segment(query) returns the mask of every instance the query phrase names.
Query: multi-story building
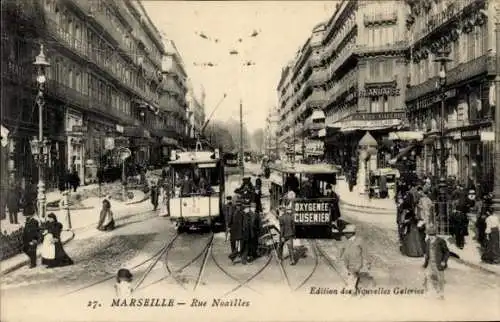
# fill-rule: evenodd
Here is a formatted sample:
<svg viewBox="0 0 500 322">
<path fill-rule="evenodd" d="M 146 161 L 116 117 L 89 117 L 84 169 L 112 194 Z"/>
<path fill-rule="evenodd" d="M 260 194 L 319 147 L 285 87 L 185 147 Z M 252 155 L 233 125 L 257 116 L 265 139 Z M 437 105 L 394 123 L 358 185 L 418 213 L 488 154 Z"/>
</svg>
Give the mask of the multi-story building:
<svg viewBox="0 0 500 322">
<path fill-rule="evenodd" d="M 320 56 L 324 29 L 324 24 L 320 24 L 314 27 L 311 35 L 297 53 L 295 59 L 288 64 L 282 71 L 282 75 L 277 88 L 278 94 L 278 115 L 280 127 L 278 131 L 278 139 L 280 146 L 286 146 L 286 151 L 279 151 L 294 155 L 302 154 L 302 140 L 305 133 L 305 124 L 315 108 L 322 108 L 325 102 L 325 97 L 320 84 L 313 82 L 320 70 L 321 61 Z"/>
<path fill-rule="evenodd" d="M 279 140 L 278 136 L 279 126 L 279 117 L 278 112 L 276 106 L 270 110 L 266 119 L 266 124 L 264 132 L 264 136 L 265 154 L 270 157 L 275 158 L 279 157 L 279 146 L 278 142 Z"/>
<path fill-rule="evenodd" d="M 45 53 L 51 65 L 47 71 L 44 112 L 44 134 L 49 142 L 49 154 L 46 170 L 47 184 L 54 186 L 65 169 L 76 168 L 83 180 L 96 171 L 85 171 L 102 163 L 109 147 L 104 144 L 106 137 L 115 137 L 115 146 L 124 145 L 132 148 L 132 162 L 148 162 L 152 148 L 166 134 L 160 131 L 169 117 L 163 117 L 161 110 L 169 109 L 173 103 L 159 101 L 162 88 L 162 60 L 165 50 L 158 31 L 151 22 L 139 1 L 103 1 L 48 0 L 18 1 L 2 1 L 2 124 L 10 130 L 9 159 L 11 173 L 18 178 L 36 178 L 37 169 L 31 154 L 29 140 L 38 132 L 38 115 L 35 103 L 36 85 L 34 81 L 36 72 L 32 64 L 36 55 L 40 52 L 40 44 L 44 45 Z"/>
<path fill-rule="evenodd" d="M 188 123 L 186 94 L 187 92 L 187 76 L 182 59 L 173 41 L 171 40 L 164 40 L 166 52 L 163 58 L 162 63 L 163 80 L 160 87 L 160 109 L 162 112 L 161 125 L 163 137 L 162 159 L 168 160 L 170 148 L 188 145 L 190 143 L 187 134 L 187 127 Z"/>
<path fill-rule="evenodd" d="M 488 182 L 487 178 L 493 177 L 494 157 L 493 153 L 492 130 L 494 111 L 492 96 L 495 68 L 494 5 L 495 1 L 477 0 L 458 0 L 456 1 L 406 1 L 408 8 L 406 24 L 411 42 L 407 55 L 409 67 L 406 101 L 409 120 L 414 131 L 424 131 L 424 147 L 420 166 L 427 173 L 439 174 L 441 151 L 439 140 L 434 140 L 439 136 L 442 117 L 441 110 L 441 102 L 444 95 L 444 112 L 445 146 L 444 155 L 448 175 L 455 176 L 465 183 L 470 179 L 475 182 Z M 439 81 L 440 63 L 434 61 L 443 50 L 448 52 L 450 61 L 446 64 L 445 84 L 442 88 Z"/>
<path fill-rule="evenodd" d="M 357 159 L 358 143 L 369 132 L 368 136 L 374 145 L 380 146 L 385 137 L 393 130 L 405 126 L 404 96 L 406 87 L 405 58 L 405 5 L 399 1 L 367 1 L 356 0 L 340 2 L 330 19 L 314 28 L 312 39 L 304 46 L 306 54 L 301 54 L 289 67 L 285 68 L 278 88 L 280 99 L 280 110 L 281 120 L 285 121 L 281 133 L 282 138 L 288 137 L 294 131 L 289 129 L 287 119 L 296 119 L 300 115 L 309 115 L 315 106 L 321 107 L 326 115 L 327 132 L 324 140 L 326 158 L 337 164 L 348 165 Z M 376 154 L 371 157 L 373 168 L 388 161 L 390 156 L 385 154 L 384 149 L 378 149 Z M 303 66 L 299 73 L 295 70 Z M 296 73 L 303 77 L 293 77 Z M 306 49 L 309 43 L 311 49 Z"/>
</svg>

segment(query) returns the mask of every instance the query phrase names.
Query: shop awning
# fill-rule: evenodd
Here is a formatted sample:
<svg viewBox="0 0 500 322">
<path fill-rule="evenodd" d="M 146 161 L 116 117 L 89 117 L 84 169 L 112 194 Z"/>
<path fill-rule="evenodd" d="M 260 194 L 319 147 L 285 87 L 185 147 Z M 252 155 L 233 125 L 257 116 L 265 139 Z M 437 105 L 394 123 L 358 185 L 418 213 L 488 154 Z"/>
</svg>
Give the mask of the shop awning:
<svg viewBox="0 0 500 322">
<path fill-rule="evenodd" d="M 412 140 L 421 141 L 423 140 L 423 132 L 415 131 L 396 131 L 398 132 L 393 132 L 389 133 L 389 140 L 393 140 L 410 141 Z"/>
<path fill-rule="evenodd" d="M 177 140 L 174 139 L 169 137 L 162 137 L 161 142 L 161 144 L 166 145 L 173 146 L 177 146 L 178 144 Z"/>
<path fill-rule="evenodd" d="M 128 137 L 143 138 L 147 138 L 147 139 L 151 138 L 151 134 L 148 131 L 141 127 L 137 126 L 127 126 L 123 127 L 123 136 Z"/>
</svg>

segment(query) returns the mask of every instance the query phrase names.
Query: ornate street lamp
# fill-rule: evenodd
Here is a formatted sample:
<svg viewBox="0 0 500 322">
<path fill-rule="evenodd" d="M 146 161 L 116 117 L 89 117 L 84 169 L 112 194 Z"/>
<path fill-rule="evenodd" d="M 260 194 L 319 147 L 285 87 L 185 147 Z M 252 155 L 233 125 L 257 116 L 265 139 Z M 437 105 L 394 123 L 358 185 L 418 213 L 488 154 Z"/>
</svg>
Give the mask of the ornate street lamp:
<svg viewBox="0 0 500 322">
<path fill-rule="evenodd" d="M 43 43 L 40 47 L 40 53 L 37 55 L 33 64 L 37 70 L 37 76 L 36 80 L 38 85 L 38 92 L 36 98 L 36 103 L 39 109 L 39 125 L 38 138 L 33 140 L 31 143 L 31 149 L 37 163 L 38 167 L 38 213 L 41 218 L 45 220 L 45 213 L 46 211 L 45 206 L 46 197 L 45 193 L 44 172 L 45 160 L 48 154 L 47 140 L 43 136 L 43 108 L 45 103 L 44 98 L 44 91 L 46 80 L 45 72 L 47 68 L 51 66 L 45 56 Z"/>
<path fill-rule="evenodd" d="M 438 199 L 439 209 L 439 216 L 443 221 L 447 216 L 447 206 L 446 202 L 447 196 L 446 164 L 445 141 L 445 115 L 446 117 L 445 109 L 446 93 L 447 63 L 453 60 L 449 58 L 451 51 L 448 45 L 444 45 L 438 53 L 438 57 L 434 61 L 440 63 L 439 78 L 439 84 L 441 103 L 440 138 L 440 163 L 439 193 Z M 433 220 L 437 220 L 435 216 Z"/>
</svg>

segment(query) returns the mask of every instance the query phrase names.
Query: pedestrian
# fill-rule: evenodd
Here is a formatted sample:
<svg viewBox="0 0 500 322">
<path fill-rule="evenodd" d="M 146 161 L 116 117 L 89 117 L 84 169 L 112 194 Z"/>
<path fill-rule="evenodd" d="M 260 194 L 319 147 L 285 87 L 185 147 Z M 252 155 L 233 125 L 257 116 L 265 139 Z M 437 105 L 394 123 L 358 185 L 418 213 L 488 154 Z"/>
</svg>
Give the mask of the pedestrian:
<svg viewBox="0 0 500 322">
<path fill-rule="evenodd" d="M 293 210 L 290 208 L 286 208 L 284 214 L 280 215 L 279 219 L 280 229 L 280 237 L 279 252 L 278 257 L 279 255 L 280 260 L 283 260 L 283 251 L 285 244 L 288 250 L 291 266 L 296 264 L 295 258 L 294 247 L 293 241 L 295 237 L 295 224 L 293 218 Z"/>
<path fill-rule="evenodd" d="M 226 242 L 228 238 L 227 238 L 230 232 L 230 227 L 231 217 L 232 217 L 235 210 L 232 199 L 232 196 L 227 196 L 226 199 L 226 203 L 223 208 L 224 219 L 226 228 Z M 231 254 L 234 253 L 234 246 L 231 240 Z"/>
<path fill-rule="evenodd" d="M 260 214 L 263 210 L 262 205 L 262 181 L 260 173 L 257 177 L 255 184 L 255 205 L 256 203 L 255 211 Z"/>
<path fill-rule="evenodd" d="M 21 201 L 21 190 L 18 184 L 12 185 L 9 189 L 7 196 L 7 207 L 9 215 L 9 220 L 11 224 L 18 224 L 18 213 L 20 209 Z"/>
<path fill-rule="evenodd" d="M 132 284 L 133 276 L 129 269 L 120 268 L 117 273 L 116 282 L 114 286 L 116 295 L 119 298 L 125 298 L 131 296 L 133 289 Z"/>
<path fill-rule="evenodd" d="M 352 224 L 346 226 L 343 232 L 346 239 L 339 256 L 344 268 L 346 276 L 347 289 L 355 294 L 357 293 L 360 274 L 361 270 L 364 265 L 365 256 L 364 251 L 360 238 L 356 238 L 356 227 Z"/>
<path fill-rule="evenodd" d="M 486 245 L 485 250 L 482 256 L 482 261 L 492 264 L 500 264 L 500 242 L 499 225 L 500 227 L 498 216 L 493 213 L 492 210 L 488 210 L 486 220 L 485 219 L 486 225 L 485 233 L 486 235 Z"/>
<path fill-rule="evenodd" d="M 434 226 L 432 226 L 427 229 L 427 233 L 429 237 L 426 242 L 425 260 L 423 266 L 425 270 L 426 268 L 424 285 L 427 291 L 434 291 L 439 299 L 444 299 L 444 293 L 445 279 L 444 272 L 447 267 L 447 263 L 450 253 L 445 240 L 437 236 Z"/>
<path fill-rule="evenodd" d="M 165 184 L 159 188 L 159 192 L 158 201 L 160 205 L 159 216 L 161 217 L 165 217 L 169 215 L 168 202 L 169 197 L 168 193 L 168 189 L 166 185 Z"/>
<path fill-rule="evenodd" d="M 159 193 L 159 188 L 156 182 L 154 180 L 152 183 L 150 195 L 151 201 L 152 206 L 153 204 L 153 210 L 156 211 L 158 207 Z"/>
<path fill-rule="evenodd" d="M 251 211 L 250 214 L 251 232 L 249 248 L 249 255 L 250 261 L 252 261 L 259 257 L 258 247 L 259 245 L 259 239 L 261 232 L 261 228 L 262 224 L 261 215 L 258 211 Z M 256 203 L 252 203 L 252 207 L 256 208 Z"/>
<path fill-rule="evenodd" d="M 407 193 L 403 201 L 403 207 L 401 223 L 401 235 L 402 241 L 401 248 L 401 252 L 408 257 L 423 257 L 425 250 L 425 232 L 423 228 L 422 221 L 417 214 L 413 202 L 414 198 L 410 192 Z"/>
<path fill-rule="evenodd" d="M 251 204 L 248 200 L 244 200 L 243 204 L 242 225 L 242 235 L 240 252 L 241 256 L 241 264 L 246 265 L 250 258 L 250 252 L 252 251 L 252 247 L 253 221 L 254 219 L 251 208 Z"/>
<path fill-rule="evenodd" d="M 23 252 L 29 257 L 30 261 L 30 268 L 36 267 L 36 253 L 37 245 L 40 239 L 40 229 L 38 221 L 33 217 L 34 212 L 26 215 L 26 220 L 25 225 L 23 231 Z"/>
<path fill-rule="evenodd" d="M 61 241 L 61 234 L 63 226 L 57 219 L 56 215 L 53 213 L 47 214 L 47 221 L 45 225 L 44 238 L 43 245 L 48 248 L 50 256 L 47 257 L 42 255 L 42 264 L 46 264 L 48 268 L 68 266 L 74 264 L 73 260 L 69 257 L 65 251 Z M 49 239 L 47 245 L 45 239 Z M 44 258 L 48 259 L 44 263 Z"/>
<path fill-rule="evenodd" d="M 76 192 L 78 187 L 80 186 L 80 178 L 77 171 L 76 166 L 73 166 L 72 173 L 71 171 L 70 178 L 70 182 L 69 180 L 70 185 L 73 190 L 73 192 Z"/>
<path fill-rule="evenodd" d="M 232 216 L 230 216 L 228 224 L 230 236 L 231 249 L 231 253 L 228 257 L 234 262 L 237 256 L 241 254 L 241 244 L 243 237 L 243 213 L 241 207 L 241 200 L 237 199 L 236 204 L 233 210 Z"/>
<path fill-rule="evenodd" d="M 100 216 L 98 226 L 97 224 L 97 229 L 103 231 L 110 231 L 114 229 L 115 228 L 115 224 L 112 211 L 111 210 L 111 205 L 109 201 L 110 200 L 104 199 L 102 203 L 102 208 L 100 212 Z"/>
<path fill-rule="evenodd" d="M 468 227 L 469 223 L 468 214 L 475 203 L 476 196 L 474 190 L 469 190 L 468 195 L 462 194 L 462 195 L 458 203 L 458 205 L 453 217 L 452 218 L 452 223 L 454 230 L 455 240 L 457 248 L 463 249 L 465 244 L 465 236 L 468 236 Z"/>
</svg>

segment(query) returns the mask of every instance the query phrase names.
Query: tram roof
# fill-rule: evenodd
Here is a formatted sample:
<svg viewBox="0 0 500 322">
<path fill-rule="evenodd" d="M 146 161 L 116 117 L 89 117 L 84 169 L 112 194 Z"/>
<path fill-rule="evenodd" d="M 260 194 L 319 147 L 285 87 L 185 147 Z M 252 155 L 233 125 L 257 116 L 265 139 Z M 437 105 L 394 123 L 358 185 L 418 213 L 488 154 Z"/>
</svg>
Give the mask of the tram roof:
<svg viewBox="0 0 500 322">
<path fill-rule="evenodd" d="M 188 152 L 176 152 L 176 159 L 169 162 L 170 165 L 189 164 L 206 164 L 215 163 L 220 159 L 214 157 L 214 151 L 190 151 Z"/>
<path fill-rule="evenodd" d="M 338 173 L 338 168 L 334 165 L 329 164 L 325 163 L 317 164 L 305 164 L 297 163 L 293 165 L 291 164 L 284 164 L 276 165 L 271 169 L 284 173 L 307 174 L 331 174 Z"/>
</svg>

